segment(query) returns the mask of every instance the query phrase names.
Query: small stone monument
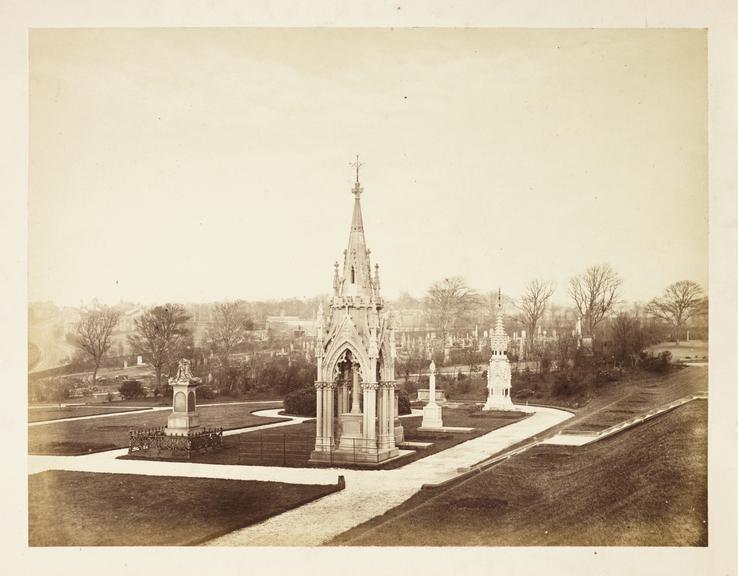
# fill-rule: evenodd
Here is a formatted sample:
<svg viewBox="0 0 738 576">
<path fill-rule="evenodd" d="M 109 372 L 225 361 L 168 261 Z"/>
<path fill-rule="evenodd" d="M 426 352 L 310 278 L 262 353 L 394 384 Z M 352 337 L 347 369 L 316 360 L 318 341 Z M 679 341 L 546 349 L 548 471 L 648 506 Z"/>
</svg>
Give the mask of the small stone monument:
<svg viewBox="0 0 738 576">
<path fill-rule="evenodd" d="M 511 385 L 511 370 L 509 361 L 506 354 L 509 339 L 504 330 L 503 318 L 500 293 L 498 291 L 497 317 L 495 329 L 491 339 L 492 355 L 490 359 L 488 373 L 488 397 L 483 409 L 484 411 L 499 410 L 509 410 L 514 409 L 510 395 Z"/>
<path fill-rule="evenodd" d="M 181 359 L 178 364 L 178 370 L 175 378 L 169 378 L 169 384 L 173 390 L 173 410 L 168 418 L 167 425 L 164 431 L 165 435 L 170 436 L 188 435 L 199 430 L 200 426 L 199 417 L 196 410 L 196 388 L 201 382 L 200 378 L 193 377 L 191 372 L 190 361 L 186 359 Z"/>
<path fill-rule="evenodd" d="M 137 365 L 139 366 L 143 365 L 143 357 L 140 355 L 138 355 L 137 358 Z"/>
<path fill-rule="evenodd" d="M 124 360 L 123 367 L 123 369 L 127 369 L 128 367 L 128 361 L 126 360 Z"/>
<path fill-rule="evenodd" d="M 439 428 L 443 428 L 442 415 L 442 407 L 436 403 L 435 394 L 436 390 L 435 381 L 435 377 L 436 369 L 435 364 L 432 360 L 430 365 L 429 386 L 429 399 L 428 403 L 423 409 L 423 418 L 421 428 L 428 429 Z"/>
</svg>

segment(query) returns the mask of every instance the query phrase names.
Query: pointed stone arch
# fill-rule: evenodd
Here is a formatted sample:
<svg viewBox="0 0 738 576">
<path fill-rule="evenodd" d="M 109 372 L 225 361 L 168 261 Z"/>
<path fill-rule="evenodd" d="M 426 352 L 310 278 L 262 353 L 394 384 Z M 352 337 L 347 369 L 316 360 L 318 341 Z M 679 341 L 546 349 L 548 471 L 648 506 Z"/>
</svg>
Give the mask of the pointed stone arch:
<svg viewBox="0 0 738 576">
<path fill-rule="evenodd" d="M 349 340 L 344 340 L 339 344 L 335 344 L 331 346 L 329 351 L 326 355 L 323 365 L 323 373 L 322 377 L 323 381 L 333 381 L 333 373 L 342 356 L 346 351 L 350 351 L 363 377 L 366 375 L 365 371 L 369 364 L 369 360 L 360 348 Z"/>
</svg>

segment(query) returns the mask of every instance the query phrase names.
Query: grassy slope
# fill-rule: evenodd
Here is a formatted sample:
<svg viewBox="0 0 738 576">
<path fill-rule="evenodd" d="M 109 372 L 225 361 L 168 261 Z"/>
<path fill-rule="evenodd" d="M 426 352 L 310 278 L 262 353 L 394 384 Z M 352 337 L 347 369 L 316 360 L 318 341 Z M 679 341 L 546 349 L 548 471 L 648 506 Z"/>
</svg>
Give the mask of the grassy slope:
<svg viewBox="0 0 738 576">
<path fill-rule="evenodd" d="M 166 425 L 169 410 L 129 415 L 124 414 L 105 418 L 62 422 L 28 428 L 29 454 L 39 454 L 69 455 L 128 446 L 130 429 L 162 426 Z M 280 403 L 272 404 L 248 404 L 198 407 L 202 426 L 210 427 L 237 428 L 282 421 L 286 419 L 253 416 L 250 411 L 254 410 L 280 407 Z"/>
<path fill-rule="evenodd" d="M 664 376 L 646 379 L 613 389 L 612 394 L 606 395 L 593 401 L 594 411 L 582 410 L 567 428 L 582 431 L 598 431 L 681 398 L 701 392 L 707 392 L 707 367 L 689 367 Z"/>
<path fill-rule="evenodd" d="M 376 545 L 707 545 L 707 406 L 705 401 L 695 401 L 631 430 L 585 447 L 539 446 L 441 492 L 422 492 L 386 514 L 339 536 L 332 544 Z"/>
<path fill-rule="evenodd" d="M 270 482 L 241 481 L 197 478 L 178 478 L 134 475 L 50 471 L 29 476 L 29 546 L 139 546 L 196 544 L 265 519 L 337 490 L 335 486 L 299 485 Z"/>
</svg>

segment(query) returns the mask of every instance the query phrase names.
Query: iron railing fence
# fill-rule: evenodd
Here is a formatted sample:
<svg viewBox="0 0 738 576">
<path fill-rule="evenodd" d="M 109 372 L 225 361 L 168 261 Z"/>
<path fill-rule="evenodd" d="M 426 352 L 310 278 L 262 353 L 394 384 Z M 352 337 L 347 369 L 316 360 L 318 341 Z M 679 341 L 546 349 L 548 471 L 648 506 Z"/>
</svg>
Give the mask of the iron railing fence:
<svg viewBox="0 0 738 576">
<path fill-rule="evenodd" d="M 315 436 L 283 432 L 265 432 L 260 431 L 241 435 L 239 442 L 239 464 L 275 466 L 305 465 L 310 459 L 311 455 L 315 448 Z M 364 441 L 360 439 L 345 439 L 341 441 L 340 462 L 343 464 L 362 463 L 361 451 Z M 335 455 L 339 450 L 339 445 L 334 445 L 330 451 L 324 451 L 325 458 L 324 463 L 331 466 L 338 459 Z"/>
</svg>

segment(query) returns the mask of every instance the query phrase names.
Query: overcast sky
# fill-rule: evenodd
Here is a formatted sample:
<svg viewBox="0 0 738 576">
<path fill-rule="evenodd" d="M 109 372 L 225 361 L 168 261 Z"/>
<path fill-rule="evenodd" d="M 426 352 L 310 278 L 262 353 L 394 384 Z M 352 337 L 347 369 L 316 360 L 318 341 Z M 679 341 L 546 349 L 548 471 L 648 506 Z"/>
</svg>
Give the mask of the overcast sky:
<svg viewBox="0 0 738 576">
<path fill-rule="evenodd" d="M 368 244 L 381 267 L 382 291 L 391 299 L 404 290 L 420 297 L 434 279 L 461 274 L 480 292 L 498 288 L 515 297 L 532 277 L 555 280 L 557 301 L 566 302 L 567 279 L 592 264 L 608 262 L 622 275 L 624 298 L 647 301 L 675 280 L 692 279 L 707 287 L 706 35 L 700 30 L 578 31 L 524 30 L 383 30 L 115 29 L 109 30 L 34 30 L 30 38 L 29 299 L 77 305 L 81 300 L 161 302 L 307 297 L 330 291 L 333 267 L 347 244 L 352 207 L 352 156 L 361 153 L 364 220 Z"/>
</svg>

